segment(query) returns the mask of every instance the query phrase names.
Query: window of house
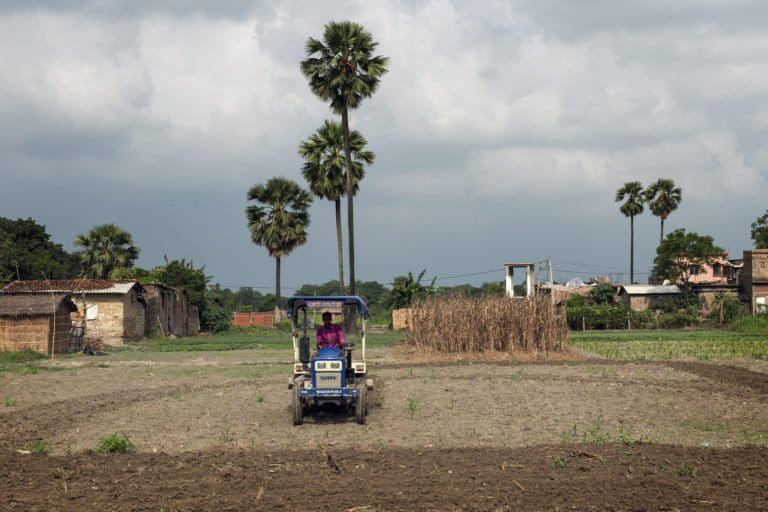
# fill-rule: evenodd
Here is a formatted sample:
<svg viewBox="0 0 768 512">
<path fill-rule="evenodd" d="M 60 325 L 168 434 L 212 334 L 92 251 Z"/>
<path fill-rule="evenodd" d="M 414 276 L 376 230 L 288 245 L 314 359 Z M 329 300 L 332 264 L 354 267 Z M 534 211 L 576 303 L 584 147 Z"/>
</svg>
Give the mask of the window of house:
<svg viewBox="0 0 768 512">
<path fill-rule="evenodd" d="M 755 298 L 756 312 L 759 313 L 768 313 L 768 307 L 767 300 L 766 296 L 759 296 Z"/>
<path fill-rule="evenodd" d="M 722 270 L 722 265 L 717 263 L 715 263 L 712 268 L 713 268 L 713 276 L 718 277 L 722 276 L 723 275 Z"/>
</svg>

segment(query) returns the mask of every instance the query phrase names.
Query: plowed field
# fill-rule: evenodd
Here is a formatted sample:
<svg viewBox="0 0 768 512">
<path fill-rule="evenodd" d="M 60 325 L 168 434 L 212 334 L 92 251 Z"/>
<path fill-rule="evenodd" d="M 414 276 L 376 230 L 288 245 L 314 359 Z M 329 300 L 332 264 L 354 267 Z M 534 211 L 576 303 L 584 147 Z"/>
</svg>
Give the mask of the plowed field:
<svg viewBox="0 0 768 512">
<path fill-rule="evenodd" d="M 0 509 L 5 510 L 338 510 L 361 511 L 402 510 L 762 510 L 768 502 L 768 369 L 762 362 L 750 362 L 750 370 L 736 363 L 563 361 L 546 363 L 408 363 L 389 350 L 374 351 L 370 366 L 377 382 L 365 427 L 344 416 L 324 415 L 295 428 L 291 423 L 286 355 L 244 350 L 232 353 L 153 355 L 62 358 L 36 373 L 3 372 L 0 378 L 0 463 Z M 93 451 L 100 437 L 116 431 L 128 435 L 137 447 L 132 454 L 99 455 Z M 34 453 L 35 441 L 44 440 L 49 454 Z"/>
</svg>

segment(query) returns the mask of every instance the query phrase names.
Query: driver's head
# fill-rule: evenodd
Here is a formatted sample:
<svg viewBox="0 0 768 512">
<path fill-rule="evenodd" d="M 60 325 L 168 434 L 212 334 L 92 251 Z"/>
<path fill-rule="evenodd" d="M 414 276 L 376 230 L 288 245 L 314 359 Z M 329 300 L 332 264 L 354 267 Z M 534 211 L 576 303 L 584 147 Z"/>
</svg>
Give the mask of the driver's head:
<svg viewBox="0 0 768 512">
<path fill-rule="evenodd" d="M 326 326 L 330 324 L 332 320 L 332 314 L 329 312 L 327 311 L 322 314 L 322 318 L 323 322 Z"/>
</svg>

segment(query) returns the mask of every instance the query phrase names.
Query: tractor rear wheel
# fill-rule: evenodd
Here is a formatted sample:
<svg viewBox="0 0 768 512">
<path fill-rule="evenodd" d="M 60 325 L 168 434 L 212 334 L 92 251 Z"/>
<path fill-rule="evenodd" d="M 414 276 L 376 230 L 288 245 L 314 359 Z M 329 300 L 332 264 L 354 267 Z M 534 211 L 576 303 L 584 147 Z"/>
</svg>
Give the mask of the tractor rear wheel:
<svg viewBox="0 0 768 512">
<path fill-rule="evenodd" d="M 298 386 L 295 385 L 292 400 L 292 405 L 293 425 L 301 425 L 303 421 L 304 412 L 300 397 L 300 390 Z"/>
<path fill-rule="evenodd" d="M 359 391 L 355 408 L 355 416 L 358 423 L 362 425 L 366 423 L 367 407 L 368 409 L 367 400 L 367 389 L 365 385 L 358 387 Z"/>
</svg>

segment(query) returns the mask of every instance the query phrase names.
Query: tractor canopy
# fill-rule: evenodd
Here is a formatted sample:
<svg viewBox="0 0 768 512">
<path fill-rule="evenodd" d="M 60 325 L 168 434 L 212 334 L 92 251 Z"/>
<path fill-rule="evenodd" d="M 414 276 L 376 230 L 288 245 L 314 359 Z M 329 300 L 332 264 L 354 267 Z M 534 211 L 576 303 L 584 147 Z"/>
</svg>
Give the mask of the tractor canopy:
<svg viewBox="0 0 768 512">
<path fill-rule="evenodd" d="M 288 299 L 286 310 L 289 317 L 294 318 L 300 308 L 316 309 L 322 309 L 329 306 L 355 306 L 357 310 L 358 315 L 364 318 L 369 317 L 368 307 L 363 299 L 358 296 L 293 296 Z"/>
</svg>

